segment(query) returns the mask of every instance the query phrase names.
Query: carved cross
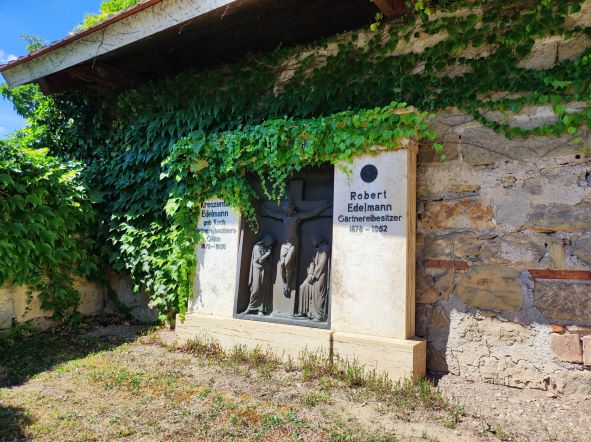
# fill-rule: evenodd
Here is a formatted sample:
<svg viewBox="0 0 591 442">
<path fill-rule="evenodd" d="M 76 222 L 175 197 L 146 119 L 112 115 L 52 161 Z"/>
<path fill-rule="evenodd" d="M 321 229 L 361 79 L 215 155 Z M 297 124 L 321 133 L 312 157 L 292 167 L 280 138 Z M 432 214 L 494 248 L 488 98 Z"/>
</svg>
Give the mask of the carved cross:
<svg viewBox="0 0 591 442">
<path fill-rule="evenodd" d="M 301 211 L 307 211 L 315 209 L 320 206 L 326 204 L 325 200 L 322 201 L 308 200 L 303 199 L 304 191 L 304 181 L 299 179 L 288 181 L 288 184 L 286 192 L 289 199 L 295 206 L 296 210 Z M 271 201 L 263 201 L 263 202 L 269 210 L 277 211 L 276 203 Z M 317 217 L 332 217 L 332 208 L 329 208 L 320 213 Z"/>
</svg>

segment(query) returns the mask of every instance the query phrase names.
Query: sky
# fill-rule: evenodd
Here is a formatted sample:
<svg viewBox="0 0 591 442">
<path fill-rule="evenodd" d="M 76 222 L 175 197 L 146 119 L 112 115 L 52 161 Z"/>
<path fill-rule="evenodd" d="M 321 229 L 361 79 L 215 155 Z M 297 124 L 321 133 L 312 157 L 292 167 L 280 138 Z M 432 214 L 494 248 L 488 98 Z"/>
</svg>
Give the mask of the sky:
<svg viewBox="0 0 591 442">
<path fill-rule="evenodd" d="M 81 22 L 87 13 L 97 13 L 102 0 L 0 0 L 0 65 L 18 56 L 26 55 L 26 43 L 20 38 L 24 34 L 32 35 L 43 38 L 51 42 L 64 38 L 75 26 Z M 8 133 L 25 126 L 25 121 L 14 112 L 12 105 L 0 96 L 0 138 L 4 138 Z M 5 82 L 0 76 L 0 83 Z"/>
</svg>

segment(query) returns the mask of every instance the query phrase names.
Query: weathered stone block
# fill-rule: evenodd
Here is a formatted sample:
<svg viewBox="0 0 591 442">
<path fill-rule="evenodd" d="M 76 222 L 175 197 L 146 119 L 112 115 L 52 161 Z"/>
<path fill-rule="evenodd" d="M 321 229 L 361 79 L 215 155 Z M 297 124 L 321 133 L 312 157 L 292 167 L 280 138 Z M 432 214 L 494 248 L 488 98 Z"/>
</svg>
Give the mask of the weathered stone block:
<svg viewBox="0 0 591 442">
<path fill-rule="evenodd" d="M 108 276 L 109 286 L 116 294 L 119 302 L 130 308 L 142 306 L 147 306 L 149 302 L 149 299 L 144 291 L 136 292 L 134 289 L 131 279 L 126 275 L 114 272 L 110 272 Z"/>
<path fill-rule="evenodd" d="M 531 209 L 531 203 L 522 192 L 514 192 L 516 193 L 509 197 L 499 195 L 494 202 L 497 224 L 515 228 L 518 230 L 522 230 L 523 225 L 527 222 L 527 216 Z"/>
<path fill-rule="evenodd" d="M 531 195 L 541 195 L 543 194 L 545 178 L 539 175 L 532 178 L 525 179 L 523 182 L 523 190 Z"/>
<path fill-rule="evenodd" d="M 508 139 L 501 133 L 497 133 L 493 130 L 485 127 L 474 127 L 463 130 L 461 148 L 464 161 L 472 165 L 489 165 L 499 162 L 511 160 L 538 159 L 549 155 L 558 156 L 580 152 L 580 148 L 567 136 L 559 137 L 550 137 L 532 136 L 525 139 Z"/>
<path fill-rule="evenodd" d="M 582 236 L 575 242 L 573 251 L 575 256 L 586 264 L 591 265 L 591 234 L 586 234 Z"/>
<path fill-rule="evenodd" d="M 12 296 L 10 292 L 7 288 L 0 288 L 0 329 L 6 329 L 11 328 L 12 324 L 12 319 L 14 314 L 13 309 L 13 303 Z"/>
<path fill-rule="evenodd" d="M 552 268 L 557 269 L 564 269 L 566 265 L 566 260 L 565 243 L 563 239 L 551 237 L 548 241 L 548 255 L 552 262 Z"/>
<path fill-rule="evenodd" d="M 518 63 L 518 67 L 525 69 L 536 70 L 542 70 L 550 68 L 556 63 L 559 43 L 563 39 L 559 36 L 551 36 L 542 38 L 536 40 L 528 55 Z"/>
<path fill-rule="evenodd" d="M 458 57 L 466 59 L 474 59 L 485 58 L 489 56 L 493 52 L 496 50 L 495 46 L 487 44 L 480 45 L 476 47 L 469 43 L 466 47 L 459 52 Z"/>
<path fill-rule="evenodd" d="M 409 39 L 399 39 L 396 48 L 388 55 L 397 56 L 413 53 L 421 53 L 425 51 L 425 49 L 436 45 L 442 41 L 446 40 L 449 36 L 446 30 L 435 34 L 421 33 L 414 35 Z"/>
<path fill-rule="evenodd" d="M 527 387 L 545 390 L 546 386 L 543 375 L 536 368 L 533 364 L 522 359 L 515 363 L 509 356 L 499 356 L 492 355 L 483 357 L 479 361 L 479 376 L 486 382 L 519 388 L 523 388 Z"/>
<path fill-rule="evenodd" d="M 474 168 L 460 161 L 455 162 L 447 162 L 443 164 L 432 164 L 419 166 L 417 173 L 417 197 L 422 203 L 418 208 L 419 213 L 423 213 L 424 208 L 424 204 L 434 201 L 450 200 L 454 201 L 461 198 L 478 197 L 480 190 L 478 186 L 483 184 L 479 176 L 475 174 Z"/>
<path fill-rule="evenodd" d="M 591 45 L 591 39 L 585 35 L 578 35 L 573 38 L 560 42 L 558 49 L 558 60 L 561 62 L 565 60 L 572 60 L 585 52 Z"/>
<path fill-rule="evenodd" d="M 591 199 L 584 199 L 578 204 L 572 205 L 557 203 L 545 205 L 538 205 L 534 207 L 532 212 L 528 216 L 526 227 L 535 231 L 548 233 L 559 232 L 565 232 L 590 231 L 591 229 Z"/>
<path fill-rule="evenodd" d="M 453 78 L 460 77 L 468 73 L 473 72 L 473 68 L 465 64 L 457 63 L 436 74 L 440 78 L 444 77 Z"/>
<path fill-rule="evenodd" d="M 505 123 L 513 127 L 519 127 L 525 129 L 531 129 L 549 124 L 552 124 L 558 121 L 558 117 L 555 115 L 551 106 L 528 106 L 526 105 L 517 113 L 506 111 L 490 111 L 486 112 L 487 119 L 501 123 Z"/>
<path fill-rule="evenodd" d="M 432 343 L 428 343 L 427 354 L 427 367 L 429 372 L 439 374 L 448 373 L 449 371 L 447 360 L 444 352 L 440 350 L 435 348 Z"/>
<path fill-rule="evenodd" d="M 446 357 L 446 350 L 450 328 L 450 319 L 448 314 L 442 307 L 435 307 L 431 309 L 431 314 L 427 328 L 427 334 L 426 338 L 428 342 L 428 371 L 440 373 L 448 372 L 448 365 Z"/>
<path fill-rule="evenodd" d="M 54 312 L 43 309 L 37 292 L 30 292 L 29 286 L 15 286 L 11 285 L 0 288 L 0 329 L 12 327 L 13 318 L 16 323 L 32 321 L 33 326 L 40 330 L 46 330 L 58 324 L 50 318 Z M 103 288 L 97 284 L 80 278 L 75 278 L 73 282 L 74 289 L 79 291 L 80 295 L 80 303 L 77 310 L 83 315 L 95 315 L 104 311 L 105 292 Z"/>
<path fill-rule="evenodd" d="M 591 371 L 585 370 L 586 371 L 578 370 L 564 370 L 554 375 L 556 376 L 555 380 L 557 387 L 557 391 L 566 395 L 575 395 L 583 397 L 591 397 Z"/>
<path fill-rule="evenodd" d="M 438 307 L 432 310 L 430 321 L 428 325 L 428 341 L 432 342 L 435 341 L 439 341 L 445 343 L 449 334 L 450 324 L 450 319 L 444 308 Z"/>
<path fill-rule="evenodd" d="M 53 312 L 41 308 L 41 303 L 36 292 L 32 296 L 28 296 L 28 287 L 19 287 L 13 289 L 14 315 L 17 322 L 24 322 L 35 319 L 51 317 Z M 80 303 L 77 311 L 84 315 L 94 315 L 102 312 L 104 305 L 104 296 L 103 291 L 97 284 L 82 280 L 74 280 L 74 288 L 80 292 Z"/>
<path fill-rule="evenodd" d="M 415 335 L 418 337 L 426 337 L 428 324 L 430 320 L 431 316 L 431 305 L 420 304 L 416 306 L 415 313 Z"/>
<path fill-rule="evenodd" d="M 462 181 L 453 181 L 448 184 L 447 189 L 448 192 L 453 194 L 475 194 L 480 191 L 481 187 L 479 184 L 475 184 Z M 465 195 L 470 196 L 472 195 Z"/>
<path fill-rule="evenodd" d="M 591 323 L 591 282 L 585 281 L 564 281 L 536 280 L 534 290 L 534 304 L 546 318 L 587 323 Z"/>
<path fill-rule="evenodd" d="M 460 131 L 468 125 L 479 124 L 474 122 L 474 117 L 462 110 L 454 107 L 449 107 L 436 113 L 435 118 L 429 120 L 429 128 L 438 133 L 444 134 L 453 131 Z"/>
<path fill-rule="evenodd" d="M 482 322 L 484 327 L 486 327 L 486 336 L 491 336 L 490 343 L 494 345 L 497 337 L 499 341 L 504 343 L 509 346 L 526 342 L 531 338 L 532 333 L 530 328 L 521 324 L 509 321 L 501 321 L 494 318 L 488 318 Z"/>
<path fill-rule="evenodd" d="M 463 302 L 471 307 L 499 311 L 510 311 L 514 312 L 519 311 L 522 307 L 520 276 L 518 271 L 514 269 L 498 265 L 482 265 L 484 266 L 474 267 L 467 271 L 462 279 L 458 283 L 455 293 Z"/>
<path fill-rule="evenodd" d="M 19 287 L 12 287 L 12 291 L 14 307 L 15 322 L 25 322 L 33 319 L 53 316 L 52 315 L 53 312 L 41 309 L 41 302 L 36 293 L 35 293 L 30 296 L 28 287 L 23 286 Z"/>
<path fill-rule="evenodd" d="M 587 27 L 591 27 L 591 0 L 586 0 L 581 3 L 581 8 L 578 12 L 568 15 L 565 20 L 565 25 L 567 30 L 572 30 L 578 25 L 584 28 Z"/>
<path fill-rule="evenodd" d="M 577 334 L 580 336 L 586 336 L 591 335 L 591 327 L 580 326 L 574 325 L 569 325 L 565 327 L 569 334 L 570 333 Z"/>
<path fill-rule="evenodd" d="M 431 230 L 455 230 L 466 229 L 483 230 L 492 229 L 494 226 L 493 221 L 494 213 L 492 208 L 484 203 L 480 198 L 464 198 L 464 199 L 449 201 L 436 201 L 427 203 L 420 224 L 421 229 L 426 231 Z"/>
<path fill-rule="evenodd" d="M 582 54 L 591 44 L 591 40 L 584 35 L 578 35 L 570 39 L 565 39 L 560 36 L 553 36 L 541 38 L 535 41 L 534 45 L 527 57 L 520 61 L 518 65 L 521 68 L 535 70 L 541 70 L 550 68 L 558 61 L 570 60 Z"/>
<path fill-rule="evenodd" d="M 501 177 L 499 180 L 503 188 L 512 188 L 515 184 L 517 182 L 517 178 L 513 175 L 506 175 L 508 176 Z"/>
<path fill-rule="evenodd" d="M 549 339 L 550 348 L 556 357 L 562 361 L 574 363 L 582 363 L 582 355 L 581 344 L 579 335 L 573 334 L 563 334 L 551 333 Z"/>
<path fill-rule="evenodd" d="M 105 303 L 105 294 L 103 289 L 98 285 L 85 280 L 77 279 L 74 285 L 75 289 L 79 291 L 80 295 L 80 302 L 78 310 L 81 314 L 87 316 L 99 314 L 103 311 Z"/>
<path fill-rule="evenodd" d="M 469 257 L 474 257 L 480 255 L 480 247 L 481 243 L 478 239 L 478 235 L 473 232 L 458 232 L 444 235 L 432 235 L 428 234 L 424 236 L 424 246 L 421 255 L 422 258 L 429 259 L 461 259 Z"/>
<path fill-rule="evenodd" d="M 446 161 L 458 160 L 460 147 L 460 135 L 454 132 L 451 132 L 440 135 L 434 142 L 428 141 L 423 141 L 420 145 L 418 157 L 418 164 L 433 163 L 441 163 L 441 156 L 445 155 Z M 436 152 L 433 148 L 433 143 L 440 143 L 443 147 L 443 152 Z"/>
<path fill-rule="evenodd" d="M 109 286 L 115 293 L 117 297 L 117 301 L 129 308 L 129 313 L 131 317 L 141 323 L 152 323 L 158 321 L 158 310 L 149 307 L 149 299 L 144 291 L 135 292 L 131 279 L 126 275 L 114 272 L 109 272 Z M 117 306 L 113 306 L 112 310 L 117 312 Z"/>
<path fill-rule="evenodd" d="M 425 269 L 425 273 L 432 278 L 436 292 L 446 300 L 448 300 L 451 292 L 454 286 L 456 280 L 457 270 L 434 269 Z"/>
<path fill-rule="evenodd" d="M 511 321 L 503 321 L 493 317 L 480 318 L 470 315 L 466 315 L 459 325 L 458 328 L 466 342 L 475 342 L 484 341 L 486 346 L 495 347 L 500 342 L 508 346 L 519 344 L 526 343 L 532 338 L 532 331 L 530 327 Z"/>
<path fill-rule="evenodd" d="M 42 331 L 46 331 L 56 327 L 59 323 L 51 318 L 51 317 L 46 316 L 44 317 L 40 317 L 34 318 L 30 320 L 30 324 L 37 330 Z"/>
<path fill-rule="evenodd" d="M 428 280 L 430 277 L 426 275 L 423 270 L 419 269 L 419 270 L 416 274 L 416 282 L 415 295 L 417 304 L 434 304 L 437 300 L 437 294 L 434 289 L 432 285 Z"/>
<path fill-rule="evenodd" d="M 438 134 L 436 140 L 432 142 L 427 140 L 422 141 L 419 151 L 418 164 L 433 163 L 440 163 L 440 157 L 443 153 L 446 157 L 447 161 L 458 160 L 461 142 L 460 134 L 466 125 L 475 124 L 472 116 L 456 108 L 448 108 L 438 112 L 435 117 L 429 121 L 429 128 Z M 431 147 L 433 143 L 438 143 L 443 145 L 443 152 L 437 154 Z M 416 67 L 420 69 L 421 65 Z"/>
<path fill-rule="evenodd" d="M 585 366 L 591 366 L 591 336 L 583 336 L 582 340 L 583 348 L 583 362 Z"/>
<path fill-rule="evenodd" d="M 591 187 L 591 172 L 587 171 L 583 171 L 578 175 L 577 180 L 577 184 L 578 186 L 586 188 L 587 187 Z"/>
<path fill-rule="evenodd" d="M 514 233 L 483 242 L 480 256 L 483 263 L 510 264 L 526 267 L 534 267 L 544 256 L 546 252 L 543 235 L 535 235 L 524 233 Z"/>
<path fill-rule="evenodd" d="M 143 306 L 138 306 L 130 309 L 130 315 L 136 320 L 141 323 L 154 323 L 158 321 L 158 310 L 151 308 Z"/>
<path fill-rule="evenodd" d="M 547 389 L 545 378 L 535 366 L 534 363 L 521 359 L 516 362 L 512 360 L 508 360 L 506 370 L 507 376 L 506 385 L 513 387 L 521 388 L 528 387 L 543 390 Z"/>
</svg>

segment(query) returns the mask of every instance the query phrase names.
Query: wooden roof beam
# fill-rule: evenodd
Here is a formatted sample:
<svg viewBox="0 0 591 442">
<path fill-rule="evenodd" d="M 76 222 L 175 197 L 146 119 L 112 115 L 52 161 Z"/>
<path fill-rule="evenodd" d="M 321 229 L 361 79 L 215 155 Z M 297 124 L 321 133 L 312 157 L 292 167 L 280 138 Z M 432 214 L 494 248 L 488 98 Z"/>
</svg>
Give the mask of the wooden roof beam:
<svg viewBox="0 0 591 442">
<path fill-rule="evenodd" d="M 141 83 L 144 79 L 139 76 L 122 70 L 101 62 L 96 62 L 91 65 L 83 65 L 70 68 L 67 72 L 73 77 L 85 81 L 96 83 L 104 87 L 119 90 Z"/>
<path fill-rule="evenodd" d="M 394 18 L 409 12 L 409 9 L 405 5 L 405 0 L 373 0 L 373 2 L 387 18 Z"/>
<path fill-rule="evenodd" d="M 43 93 L 47 95 L 64 91 L 70 89 L 70 85 L 74 83 L 81 87 L 85 85 L 92 88 L 102 90 L 106 89 L 113 90 L 120 90 L 138 85 L 146 81 L 145 77 L 114 67 L 102 62 L 96 62 L 91 65 L 81 65 L 70 68 L 39 79 L 37 81 Z"/>
</svg>

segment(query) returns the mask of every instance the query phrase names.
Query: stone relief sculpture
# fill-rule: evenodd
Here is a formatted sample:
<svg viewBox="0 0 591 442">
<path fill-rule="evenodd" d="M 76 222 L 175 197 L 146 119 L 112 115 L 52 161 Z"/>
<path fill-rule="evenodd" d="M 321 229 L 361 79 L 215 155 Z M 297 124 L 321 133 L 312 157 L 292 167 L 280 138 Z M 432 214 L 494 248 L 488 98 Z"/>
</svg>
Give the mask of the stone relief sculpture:
<svg viewBox="0 0 591 442">
<path fill-rule="evenodd" d="M 303 318 L 307 317 L 317 322 L 326 321 L 328 309 L 328 277 L 330 246 L 324 239 L 315 234 L 312 238 L 314 249 L 313 259 L 308 267 L 306 280 L 300 285 L 298 311 L 294 316 Z"/>
<path fill-rule="evenodd" d="M 241 314 L 253 314 L 262 315 L 266 313 L 267 307 L 267 301 L 270 294 L 271 286 L 271 268 L 272 262 L 271 257 L 274 238 L 269 235 L 265 235 L 253 248 L 249 273 L 250 300 L 247 309 Z"/>
<path fill-rule="evenodd" d="M 284 195 L 280 201 L 269 197 L 259 177 L 250 177 L 256 194 L 254 205 L 258 227 L 257 231 L 245 222 L 240 249 L 240 272 L 237 283 L 234 314 L 245 319 L 318 328 L 327 328 L 328 324 L 330 297 L 329 291 L 331 243 L 333 222 L 334 169 L 330 164 L 302 170 L 286 180 Z"/>
<path fill-rule="evenodd" d="M 324 204 L 314 209 L 303 212 L 298 212 L 289 198 L 281 202 L 281 212 L 274 212 L 263 207 L 262 212 L 263 216 L 273 218 L 282 222 L 283 238 L 285 238 L 281 246 L 279 261 L 280 259 L 281 276 L 283 283 L 283 293 L 285 297 L 290 297 L 293 289 L 297 265 L 297 248 L 299 236 L 299 226 L 302 221 L 316 216 L 328 208 L 332 206 L 332 201 L 328 201 Z"/>
</svg>

